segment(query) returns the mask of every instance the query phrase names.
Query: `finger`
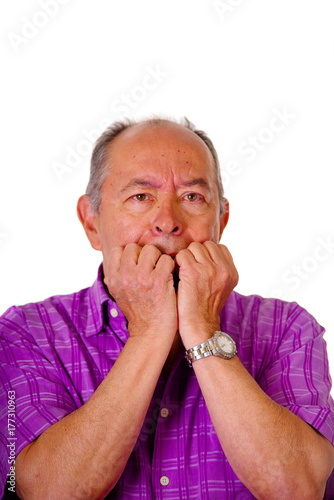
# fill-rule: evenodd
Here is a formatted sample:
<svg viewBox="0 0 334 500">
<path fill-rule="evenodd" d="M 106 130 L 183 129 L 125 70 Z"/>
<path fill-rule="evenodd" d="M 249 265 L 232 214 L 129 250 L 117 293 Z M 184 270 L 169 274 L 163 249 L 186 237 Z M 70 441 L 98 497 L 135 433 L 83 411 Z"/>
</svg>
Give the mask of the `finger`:
<svg viewBox="0 0 334 500">
<path fill-rule="evenodd" d="M 226 261 L 234 265 L 234 263 L 232 255 L 229 250 L 225 245 L 219 244 L 218 246 L 219 250 L 224 257 Z"/>
<path fill-rule="evenodd" d="M 225 256 L 226 254 L 222 251 L 221 247 L 223 247 L 223 245 L 218 245 L 212 241 L 208 240 L 210 241 L 206 241 L 203 245 L 207 250 L 209 254 L 212 261 L 218 264 L 222 262 L 222 260 L 226 260 Z"/>
<path fill-rule="evenodd" d="M 119 272 L 121 266 L 121 262 L 124 248 L 120 246 L 112 248 L 106 261 L 103 261 L 103 271 L 104 277 L 103 281 L 107 286 L 111 294 L 111 289 L 115 286 L 115 278 Z"/>
<path fill-rule="evenodd" d="M 226 246 L 224 245 L 219 244 L 219 247 L 229 267 L 231 276 L 231 280 L 234 286 L 236 286 L 239 280 L 239 275 L 233 260 L 233 258 L 230 252 Z"/>
<path fill-rule="evenodd" d="M 161 255 L 161 252 L 156 246 L 152 245 L 145 245 L 141 250 L 138 260 L 138 265 L 145 271 L 152 271 L 155 267 Z"/>
<path fill-rule="evenodd" d="M 163 254 L 162 254 L 158 260 L 156 264 L 156 266 L 155 270 L 157 273 L 166 274 L 164 275 L 172 274 L 174 270 L 175 266 L 175 261 L 169 255 Z"/>
<path fill-rule="evenodd" d="M 192 242 L 188 247 L 188 249 L 193 255 L 195 259 L 198 263 L 202 263 L 205 264 L 209 259 L 211 262 L 211 258 L 209 253 L 207 249 L 202 243 L 196 242 Z"/>
<path fill-rule="evenodd" d="M 179 251 L 175 257 L 175 261 L 178 266 L 181 267 L 187 265 L 193 264 L 197 262 L 192 252 L 187 248 L 180 251 Z"/>
<path fill-rule="evenodd" d="M 122 257 L 121 265 L 133 264 L 137 264 L 140 253 L 142 249 L 143 248 L 134 243 L 130 243 L 130 244 L 125 245 Z"/>
<path fill-rule="evenodd" d="M 124 248 L 120 246 L 116 246 L 111 248 L 108 259 L 106 265 L 107 269 L 103 270 L 107 272 L 105 273 L 106 275 L 110 269 L 113 272 L 117 272 L 120 268 L 122 256 L 123 254 Z"/>
</svg>

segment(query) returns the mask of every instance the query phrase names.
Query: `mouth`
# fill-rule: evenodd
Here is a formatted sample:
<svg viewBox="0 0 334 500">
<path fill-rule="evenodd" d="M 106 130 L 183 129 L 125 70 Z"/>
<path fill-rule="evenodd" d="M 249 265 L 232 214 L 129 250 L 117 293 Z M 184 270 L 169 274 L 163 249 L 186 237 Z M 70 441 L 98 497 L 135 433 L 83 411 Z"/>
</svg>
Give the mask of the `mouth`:
<svg viewBox="0 0 334 500">
<path fill-rule="evenodd" d="M 175 253 L 167 253 L 165 254 L 169 256 L 174 260 L 177 254 L 177 252 Z"/>
</svg>

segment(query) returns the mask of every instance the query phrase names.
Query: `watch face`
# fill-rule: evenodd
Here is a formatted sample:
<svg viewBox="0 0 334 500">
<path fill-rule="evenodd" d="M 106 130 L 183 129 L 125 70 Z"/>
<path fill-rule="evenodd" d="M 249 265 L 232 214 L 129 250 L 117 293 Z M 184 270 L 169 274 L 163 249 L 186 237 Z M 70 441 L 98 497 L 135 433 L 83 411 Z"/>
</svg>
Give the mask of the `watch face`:
<svg viewBox="0 0 334 500">
<path fill-rule="evenodd" d="M 215 339 L 216 345 L 219 351 L 224 355 L 228 357 L 233 357 L 236 352 L 236 347 L 234 342 L 232 338 L 226 334 L 222 332 L 220 332 L 215 335 Z"/>
</svg>

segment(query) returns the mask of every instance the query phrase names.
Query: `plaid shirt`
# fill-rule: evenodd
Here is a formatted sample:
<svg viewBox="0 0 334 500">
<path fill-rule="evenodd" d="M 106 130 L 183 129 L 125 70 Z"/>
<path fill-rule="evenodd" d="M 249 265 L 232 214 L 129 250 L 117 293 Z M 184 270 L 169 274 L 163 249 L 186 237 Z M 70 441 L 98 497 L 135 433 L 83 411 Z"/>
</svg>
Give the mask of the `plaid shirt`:
<svg viewBox="0 0 334 500">
<path fill-rule="evenodd" d="M 52 297 L 42 302 L 9 309 L 0 319 L 0 499 L 5 489 L 10 465 L 11 445 L 16 455 L 27 445 L 51 425 L 86 403 L 112 367 L 129 336 L 125 319 L 118 307 L 107 295 L 102 283 L 100 267 L 99 275 L 93 286 L 70 295 Z M 189 368 L 181 352 L 166 382 L 160 377 L 138 440 L 119 482 L 107 498 L 144 500 L 153 499 L 175 500 L 187 498 L 196 500 L 247 499 L 254 498 L 235 474 L 228 462 L 218 440 L 193 370 Z M 334 443 L 334 405 L 330 395 L 331 384 L 323 329 L 310 314 L 296 304 L 254 296 L 245 297 L 233 291 L 221 314 L 221 329 L 229 334 L 236 342 L 240 360 L 260 386 L 272 399 L 303 419 Z M 8 422 L 8 394 L 15 398 L 15 431 L 10 436 Z"/>
</svg>

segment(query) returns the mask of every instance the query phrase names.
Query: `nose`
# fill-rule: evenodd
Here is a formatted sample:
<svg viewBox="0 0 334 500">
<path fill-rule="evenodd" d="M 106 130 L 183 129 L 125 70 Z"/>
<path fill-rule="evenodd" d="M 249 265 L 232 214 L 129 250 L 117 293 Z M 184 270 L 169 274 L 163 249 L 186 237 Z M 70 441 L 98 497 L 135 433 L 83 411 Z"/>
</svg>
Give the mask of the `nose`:
<svg viewBox="0 0 334 500">
<path fill-rule="evenodd" d="M 183 222 L 180 214 L 176 206 L 171 202 L 166 202 L 161 203 L 157 208 L 155 215 L 152 221 L 152 231 L 155 236 L 168 235 L 172 235 L 177 236 L 181 234 L 183 229 Z"/>
</svg>

